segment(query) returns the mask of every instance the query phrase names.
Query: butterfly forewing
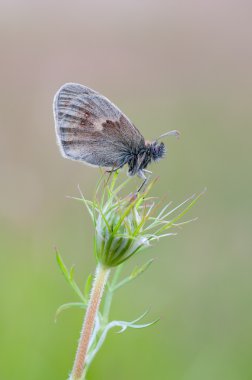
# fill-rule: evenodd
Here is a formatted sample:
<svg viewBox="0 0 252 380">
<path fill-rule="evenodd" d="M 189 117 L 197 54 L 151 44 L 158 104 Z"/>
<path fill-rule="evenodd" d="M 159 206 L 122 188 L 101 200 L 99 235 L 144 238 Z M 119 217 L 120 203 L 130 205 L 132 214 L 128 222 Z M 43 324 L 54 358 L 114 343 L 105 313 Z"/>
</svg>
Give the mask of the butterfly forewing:
<svg viewBox="0 0 252 380">
<path fill-rule="evenodd" d="M 104 167 L 120 167 L 124 165 L 129 155 L 139 150 L 139 147 L 144 146 L 144 139 L 138 130 L 130 121 L 116 106 L 103 96 L 87 87 L 77 84 L 70 83 L 64 85 L 55 96 L 54 103 L 54 113 L 56 132 L 59 145 L 64 156 L 75 160 L 79 160 L 92 165 Z"/>
</svg>

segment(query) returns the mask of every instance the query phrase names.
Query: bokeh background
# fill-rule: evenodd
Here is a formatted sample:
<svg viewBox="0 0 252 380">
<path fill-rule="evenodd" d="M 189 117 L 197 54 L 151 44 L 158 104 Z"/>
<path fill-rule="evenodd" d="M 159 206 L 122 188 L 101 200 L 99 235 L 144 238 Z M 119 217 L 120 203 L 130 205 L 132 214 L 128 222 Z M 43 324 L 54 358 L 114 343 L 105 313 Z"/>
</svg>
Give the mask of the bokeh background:
<svg viewBox="0 0 252 380">
<path fill-rule="evenodd" d="M 246 0 L 132 1 L 88 1 L 84 0 L 62 1 L 1 0 L 0 9 L 0 84 L 0 166 L 1 170 L 0 223 L 0 303 L 0 378 L 4 380 L 65 379 L 71 368 L 83 315 L 81 310 L 66 311 L 54 324 L 54 312 L 60 304 L 76 300 L 57 268 L 53 247 L 57 245 L 67 265 L 76 264 L 76 279 L 82 284 L 95 265 L 92 249 L 92 226 L 87 214 L 77 202 L 67 199 L 66 195 L 78 196 L 78 183 L 87 197 L 91 197 L 99 175 L 98 170 L 62 158 L 56 145 L 52 109 L 52 97 L 62 84 L 69 81 L 85 84 L 106 95 L 130 117 L 147 139 L 153 139 L 168 130 L 179 129 L 183 135 L 179 141 L 172 138 L 166 140 L 169 150 L 167 158 L 151 168 L 160 179 L 154 191 L 155 195 L 179 202 L 207 186 L 208 191 L 190 213 L 190 217 L 199 216 L 198 221 L 184 227 L 177 237 L 162 241 L 133 260 L 125 269 L 125 274 L 135 265 L 154 257 L 156 261 L 146 274 L 120 291 L 114 299 L 112 318 L 133 320 L 150 306 L 150 311 L 146 321 L 161 317 L 160 323 L 146 330 L 128 331 L 121 336 L 112 331 L 90 370 L 89 379 L 247 380 L 252 378 L 251 237 L 251 177 L 252 23 L 252 3 Z M 133 178 L 132 189 L 140 182 Z"/>
</svg>

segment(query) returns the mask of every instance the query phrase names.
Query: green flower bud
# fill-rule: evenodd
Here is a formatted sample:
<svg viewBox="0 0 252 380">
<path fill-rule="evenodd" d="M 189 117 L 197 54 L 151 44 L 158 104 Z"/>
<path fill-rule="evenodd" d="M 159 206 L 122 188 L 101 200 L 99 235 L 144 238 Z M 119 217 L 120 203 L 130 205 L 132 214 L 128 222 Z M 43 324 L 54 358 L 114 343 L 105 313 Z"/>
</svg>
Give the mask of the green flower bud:
<svg viewBox="0 0 252 380">
<path fill-rule="evenodd" d="M 104 207 L 102 211 L 98 216 L 96 226 L 96 254 L 98 259 L 104 266 L 113 267 L 122 263 L 145 247 L 148 247 L 150 244 L 147 238 L 142 233 L 142 228 L 141 226 L 142 218 L 136 206 L 136 200 L 131 201 L 127 198 L 123 200 L 116 199 L 112 204 L 110 201 Z"/>
</svg>

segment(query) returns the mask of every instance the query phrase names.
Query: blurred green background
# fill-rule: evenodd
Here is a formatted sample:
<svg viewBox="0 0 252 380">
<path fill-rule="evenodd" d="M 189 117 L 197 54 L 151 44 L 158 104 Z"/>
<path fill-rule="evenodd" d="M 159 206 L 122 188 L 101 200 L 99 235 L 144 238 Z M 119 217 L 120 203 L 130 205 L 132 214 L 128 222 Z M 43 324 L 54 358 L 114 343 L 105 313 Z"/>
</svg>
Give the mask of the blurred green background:
<svg viewBox="0 0 252 380">
<path fill-rule="evenodd" d="M 92 252 L 92 226 L 87 214 L 77 202 L 67 199 L 66 195 L 76 196 L 78 183 L 87 197 L 91 197 L 99 175 L 98 170 L 62 158 L 55 141 L 52 102 L 54 94 L 63 83 L 70 81 L 85 84 L 104 94 L 114 102 L 131 118 L 147 139 L 153 139 L 168 130 L 179 129 L 183 135 L 179 141 L 171 138 L 166 140 L 169 150 L 167 158 L 151 168 L 160 179 L 154 191 L 155 195 L 179 202 L 206 186 L 208 191 L 190 213 L 190 217 L 200 216 L 198 221 L 184 227 L 177 236 L 161 241 L 128 264 L 125 273 L 136 264 L 152 257 L 157 259 L 147 273 L 120 291 L 114 299 L 112 318 L 132 320 L 151 306 L 147 321 L 160 317 L 160 322 L 147 330 L 129 331 L 121 335 L 111 332 L 90 370 L 89 379 L 247 380 L 252 378 L 251 237 L 251 170 L 252 30 L 251 21 L 252 3 L 246 0 L 236 1 L 132 1 L 60 1 L 2 0 L 0 6 L 1 82 L 0 103 L 1 232 L 0 279 L 0 342 L 0 380 L 65 380 L 72 365 L 83 314 L 81 310 L 66 311 L 54 324 L 54 315 L 59 304 L 76 300 L 56 266 L 53 247 L 58 247 L 67 265 L 76 264 L 76 277 L 81 285 L 96 264 Z M 132 179 L 133 189 L 139 183 L 139 179 Z"/>
</svg>

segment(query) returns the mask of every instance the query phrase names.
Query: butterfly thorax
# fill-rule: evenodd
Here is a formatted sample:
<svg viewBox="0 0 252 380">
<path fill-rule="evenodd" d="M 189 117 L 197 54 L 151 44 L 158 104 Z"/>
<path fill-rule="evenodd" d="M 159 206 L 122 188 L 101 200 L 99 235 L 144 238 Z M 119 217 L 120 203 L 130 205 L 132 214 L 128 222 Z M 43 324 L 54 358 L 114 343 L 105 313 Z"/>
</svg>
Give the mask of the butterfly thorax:
<svg viewBox="0 0 252 380">
<path fill-rule="evenodd" d="M 157 143 L 157 141 L 155 141 L 151 143 L 147 142 L 146 141 L 144 146 L 140 147 L 138 151 L 134 152 L 130 155 L 127 164 L 128 162 L 129 169 L 128 173 L 131 177 L 132 176 L 136 174 L 146 168 L 151 162 L 152 161 L 156 161 L 164 157 L 165 153 L 165 148 L 164 143 Z"/>
</svg>

